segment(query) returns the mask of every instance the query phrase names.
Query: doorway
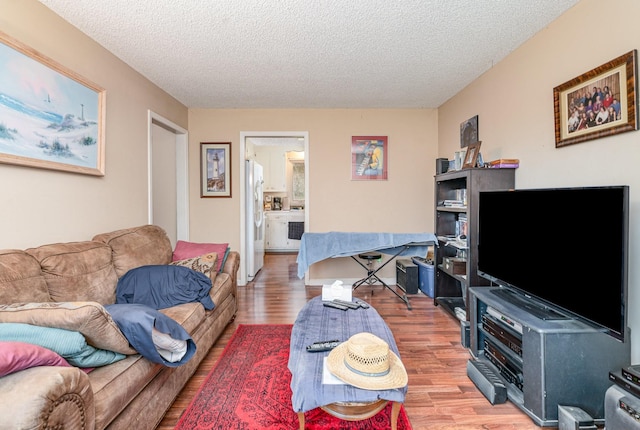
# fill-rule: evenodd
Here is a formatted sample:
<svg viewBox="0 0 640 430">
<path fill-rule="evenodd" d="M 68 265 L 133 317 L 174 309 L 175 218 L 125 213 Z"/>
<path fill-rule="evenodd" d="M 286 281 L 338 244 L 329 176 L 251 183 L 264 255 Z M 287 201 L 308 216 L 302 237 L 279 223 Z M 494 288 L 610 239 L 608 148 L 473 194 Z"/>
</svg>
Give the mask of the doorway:
<svg viewBox="0 0 640 430">
<path fill-rule="evenodd" d="M 186 130 L 149 110 L 148 115 L 148 223 L 158 225 L 166 231 L 173 247 L 178 240 L 189 240 L 188 211 L 188 136 Z"/>
<path fill-rule="evenodd" d="M 309 141 L 308 132 L 304 131 L 291 131 L 287 132 L 240 132 L 240 139 L 240 216 L 240 243 L 241 255 L 247 256 L 249 252 L 253 252 L 252 245 L 247 243 L 246 219 L 254 214 L 247 213 L 249 208 L 247 204 L 246 161 L 252 159 L 252 154 L 248 153 L 248 148 L 254 145 L 267 145 L 271 144 L 275 145 L 285 142 L 296 142 L 296 146 L 305 153 L 304 163 L 305 165 L 305 198 L 304 202 L 305 214 L 305 225 L 308 225 L 308 216 L 310 207 L 309 182 L 308 178 L 309 172 L 308 166 L 309 160 Z M 238 285 L 246 285 L 248 272 L 247 259 L 245 258 L 240 268 L 240 272 L 238 280 Z"/>
</svg>

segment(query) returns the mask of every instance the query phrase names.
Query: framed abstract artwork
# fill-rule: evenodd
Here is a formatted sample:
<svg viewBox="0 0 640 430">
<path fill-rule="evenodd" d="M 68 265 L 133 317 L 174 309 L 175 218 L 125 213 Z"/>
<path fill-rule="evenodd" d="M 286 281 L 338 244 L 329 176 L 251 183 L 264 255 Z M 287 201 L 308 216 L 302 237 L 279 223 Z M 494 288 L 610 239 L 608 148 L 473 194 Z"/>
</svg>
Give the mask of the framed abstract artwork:
<svg viewBox="0 0 640 430">
<path fill-rule="evenodd" d="M 11 164 L 99 176 L 105 176 L 105 143 L 104 138 L 105 90 L 0 31 L 0 163 Z"/>
</svg>

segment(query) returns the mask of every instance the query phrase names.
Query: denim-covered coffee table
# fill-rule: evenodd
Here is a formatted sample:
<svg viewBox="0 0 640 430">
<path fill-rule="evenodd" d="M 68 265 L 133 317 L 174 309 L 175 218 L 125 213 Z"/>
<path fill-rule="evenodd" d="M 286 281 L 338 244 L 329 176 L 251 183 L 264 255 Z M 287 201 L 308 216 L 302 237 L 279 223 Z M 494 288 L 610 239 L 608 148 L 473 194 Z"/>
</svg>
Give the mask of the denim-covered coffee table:
<svg viewBox="0 0 640 430">
<path fill-rule="evenodd" d="M 314 342 L 337 339 L 344 342 L 354 334 L 362 332 L 372 333 L 387 342 L 391 351 L 400 356 L 393 335 L 384 321 L 373 307 L 366 309 L 361 308 L 344 311 L 323 306 L 320 295 L 310 300 L 299 313 L 292 329 L 290 352 L 288 367 L 292 375 L 291 387 L 293 408 L 298 414 L 301 430 L 304 429 L 304 413 L 319 407 L 338 418 L 354 421 L 369 418 L 383 409 L 389 402 L 393 402 L 391 422 L 391 428 L 395 430 L 397 426 L 397 419 L 401 405 L 404 401 L 407 390 L 406 386 L 400 389 L 382 390 L 366 390 L 357 388 L 347 384 L 323 384 L 323 362 L 329 351 L 312 353 L 306 351 L 306 347 Z"/>
</svg>

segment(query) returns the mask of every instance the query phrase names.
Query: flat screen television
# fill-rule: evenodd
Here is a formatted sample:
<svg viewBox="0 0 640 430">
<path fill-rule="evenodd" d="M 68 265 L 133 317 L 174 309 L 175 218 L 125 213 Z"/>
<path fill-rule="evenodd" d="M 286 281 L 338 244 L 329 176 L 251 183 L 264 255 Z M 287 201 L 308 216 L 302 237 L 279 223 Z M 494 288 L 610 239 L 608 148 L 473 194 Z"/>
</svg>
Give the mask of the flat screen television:
<svg viewBox="0 0 640 430">
<path fill-rule="evenodd" d="M 620 341 L 624 341 L 627 322 L 626 308 L 627 292 L 629 186 L 601 186 L 595 187 L 538 189 L 522 189 L 507 191 L 479 192 L 478 241 L 478 274 L 504 288 L 497 292 L 508 292 L 522 303 L 535 304 L 537 308 L 546 308 L 559 311 L 546 314 L 551 320 L 554 316 L 576 318 L 603 330 Z"/>
</svg>

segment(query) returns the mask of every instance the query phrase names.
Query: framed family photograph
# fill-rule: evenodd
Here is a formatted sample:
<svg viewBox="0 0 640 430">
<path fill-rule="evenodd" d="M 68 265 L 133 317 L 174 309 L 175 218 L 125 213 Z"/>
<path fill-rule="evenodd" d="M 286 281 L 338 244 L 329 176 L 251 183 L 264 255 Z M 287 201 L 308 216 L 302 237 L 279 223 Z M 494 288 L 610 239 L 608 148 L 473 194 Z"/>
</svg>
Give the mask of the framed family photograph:
<svg viewBox="0 0 640 430">
<path fill-rule="evenodd" d="M 620 133 L 637 130 L 636 81 L 637 69 L 637 51 L 633 50 L 554 88 L 555 141 L 557 148 Z"/>
<path fill-rule="evenodd" d="M 387 136 L 353 136 L 351 144 L 351 180 L 388 180 L 388 140 Z"/>
<path fill-rule="evenodd" d="M 231 197 L 231 143 L 201 143 L 201 197 Z"/>
<path fill-rule="evenodd" d="M 0 120 L 0 163 L 10 164 L 100 176 L 105 175 L 105 143 L 104 138 L 105 90 L 24 44 L 0 32 Z"/>
<path fill-rule="evenodd" d="M 476 166 L 480 152 L 481 142 L 477 142 L 467 145 L 465 156 L 462 167 L 463 169 L 472 168 L 476 167 Z"/>
</svg>

